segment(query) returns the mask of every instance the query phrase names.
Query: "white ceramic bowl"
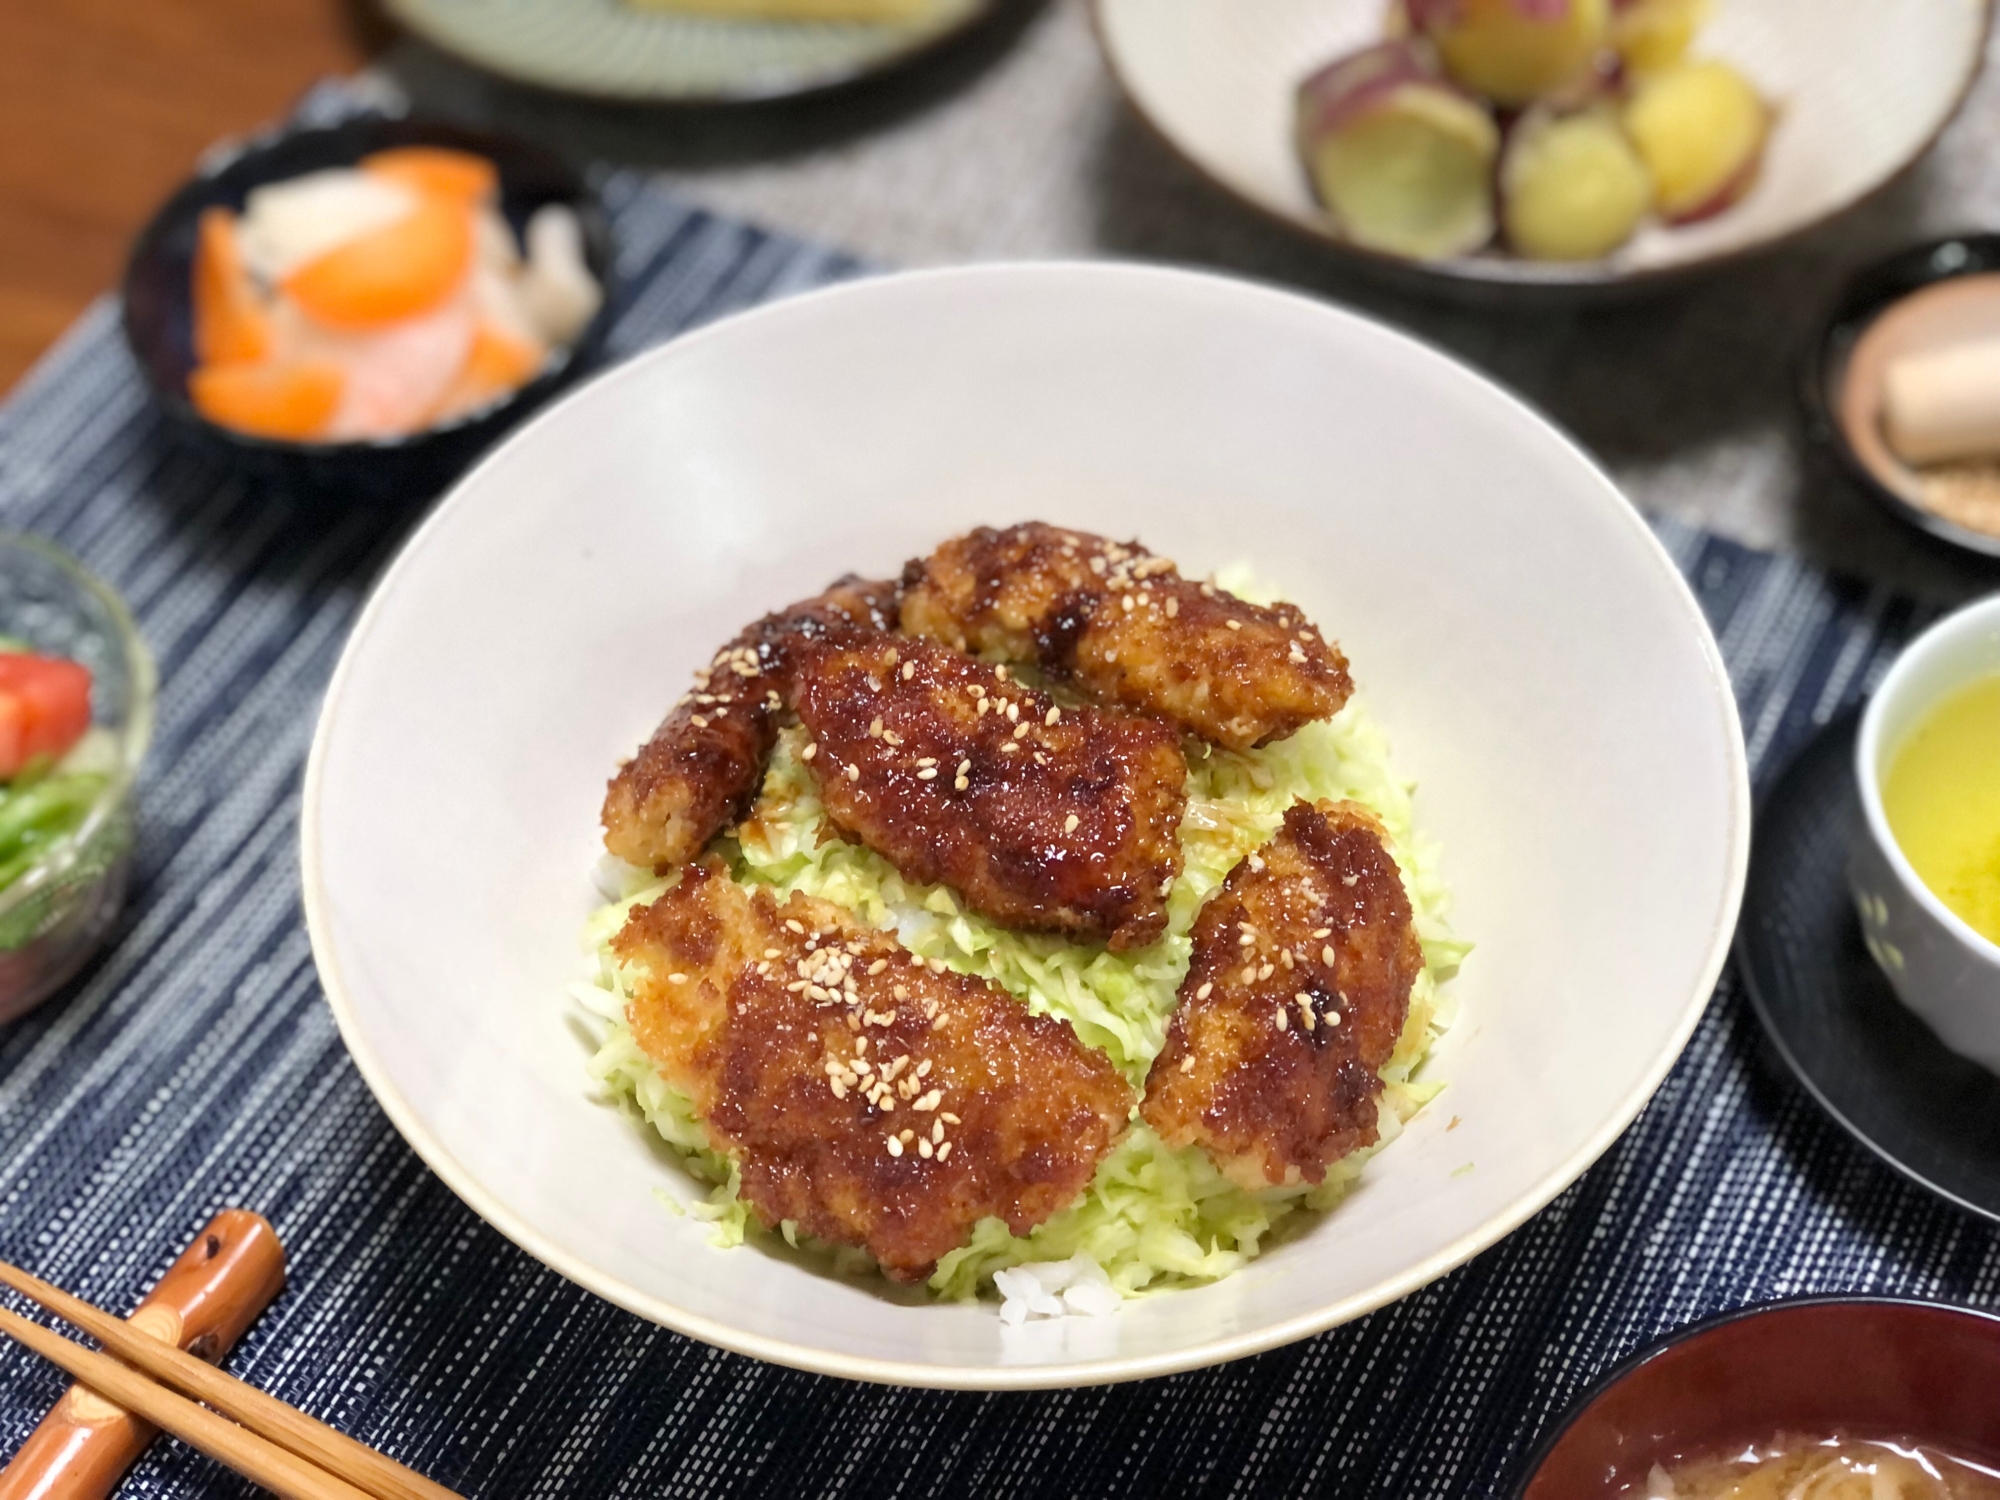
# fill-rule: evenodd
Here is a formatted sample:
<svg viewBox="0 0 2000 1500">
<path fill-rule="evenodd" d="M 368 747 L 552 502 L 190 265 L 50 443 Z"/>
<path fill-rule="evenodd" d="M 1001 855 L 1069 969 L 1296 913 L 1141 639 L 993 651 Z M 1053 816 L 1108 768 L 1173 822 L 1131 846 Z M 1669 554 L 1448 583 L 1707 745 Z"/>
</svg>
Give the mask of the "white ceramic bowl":
<svg viewBox="0 0 2000 1500">
<path fill-rule="evenodd" d="M 1978 678 L 2000 672 L 2000 595 L 1991 596 L 1944 618 L 1910 644 L 1881 683 L 1864 714 L 1856 744 L 1855 768 L 1865 825 L 1851 852 L 1849 881 L 1868 949 L 1905 1005 L 1928 1023 L 1948 1048 L 2000 1073 L 2000 948 L 1946 906 L 1921 880 L 1897 843 L 1882 806 L 1881 782 L 1912 729 L 1948 694 Z"/>
<path fill-rule="evenodd" d="M 1745 875 L 1749 800 L 1738 721 L 1719 655 L 1693 598 L 1645 525 L 1587 458 L 1533 412 L 1466 368 L 1391 330 L 1305 298 L 1202 275 L 1127 267 L 1046 265 L 899 275 L 782 302 L 670 343 L 595 381 L 511 437 L 447 497 L 391 568 L 355 630 L 327 698 L 307 775 L 303 833 L 305 901 L 322 979 L 353 1057 L 393 1121 L 453 1190 L 527 1251 L 616 1303 L 696 1337 L 767 1359 L 840 1375 L 948 1387 L 1031 1387 L 1156 1375 L 1246 1354 L 1329 1327 L 1415 1289 L 1500 1238 L 1574 1179 L 1631 1121 L 1684 1045 L 1723 962 Z M 1456 986 L 1463 1013 L 1432 1064 L 1450 1088 L 1381 1158 L 1340 1211 L 1221 1284 L 1139 1300 L 1113 1319 L 1066 1319 L 1004 1332 L 993 1304 L 927 1305 L 825 1275 L 768 1248 L 713 1249 L 705 1225 L 667 1213 L 654 1191 L 691 1192 L 679 1167 L 625 1116 L 594 1102 L 566 984 L 576 975 L 603 784 L 720 642 L 751 618 L 854 570 L 880 575 L 965 527 L 1038 517 L 1145 541 L 1199 572 L 1248 557 L 1339 638 L 1420 793 L 1419 822 L 1441 839 L 1462 930 L 1479 944 Z"/>
<path fill-rule="evenodd" d="M 1691 270 L 1802 232 L 1860 201 L 1917 159 L 1948 121 L 1978 72 L 1988 20 L 1989 0 L 1720 0 L 1695 49 L 1739 64 L 1781 111 L 1757 184 L 1744 200 L 1706 222 L 1673 228 L 1652 225 L 1602 261 L 1540 263 L 1492 252 L 1429 264 L 1382 256 L 1345 243 L 1316 201 L 1294 147 L 1294 94 L 1300 81 L 1325 62 L 1381 38 L 1387 0 L 1096 0 L 1098 33 L 1111 68 L 1143 119 L 1196 169 L 1244 201 L 1358 257 L 1454 281 L 1504 285 L 1607 286 Z"/>
</svg>

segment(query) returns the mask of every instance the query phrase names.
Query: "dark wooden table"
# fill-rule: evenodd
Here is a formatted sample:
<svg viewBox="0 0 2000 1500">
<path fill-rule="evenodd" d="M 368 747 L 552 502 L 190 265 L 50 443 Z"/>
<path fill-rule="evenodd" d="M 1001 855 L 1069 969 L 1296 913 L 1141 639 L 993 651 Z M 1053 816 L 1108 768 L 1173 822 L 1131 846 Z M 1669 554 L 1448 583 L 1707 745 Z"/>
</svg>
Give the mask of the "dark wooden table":
<svg viewBox="0 0 2000 1500">
<path fill-rule="evenodd" d="M 317 77 L 355 68 L 382 43 L 386 29 L 373 12 L 347 0 L 0 0 L 0 391 L 5 391 L 93 297 L 115 284 L 132 237 L 214 138 L 250 127 L 278 113 Z"/>
</svg>

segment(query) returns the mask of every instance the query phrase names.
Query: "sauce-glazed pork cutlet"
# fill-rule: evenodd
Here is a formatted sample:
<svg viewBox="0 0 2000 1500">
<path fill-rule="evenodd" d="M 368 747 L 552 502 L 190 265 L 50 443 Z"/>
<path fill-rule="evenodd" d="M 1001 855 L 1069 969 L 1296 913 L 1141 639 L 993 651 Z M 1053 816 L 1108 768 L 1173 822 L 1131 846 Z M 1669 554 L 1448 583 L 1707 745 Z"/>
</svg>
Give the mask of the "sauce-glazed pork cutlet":
<svg viewBox="0 0 2000 1500">
<path fill-rule="evenodd" d="M 919 1280 L 990 1215 L 1022 1235 L 1076 1199 L 1128 1124 L 1134 1094 L 1107 1057 L 1081 1044 L 1067 1022 L 1030 1015 L 1025 1005 L 982 979 L 929 967 L 889 935 L 860 927 L 841 908 L 797 894 L 781 905 L 768 890 L 745 891 L 713 863 L 689 866 L 673 888 L 631 916 L 613 944 L 627 971 L 629 1025 L 667 1082 L 691 1099 L 713 1145 L 741 1162 L 741 1195 L 767 1227 L 789 1220 L 820 1241 L 866 1248 L 894 1280 Z"/>
<path fill-rule="evenodd" d="M 1353 690 L 1345 658 L 1293 605 L 1255 606 L 1211 585 L 1181 577 L 1173 563 L 1140 547 L 1034 522 L 1002 530 L 979 528 L 905 568 L 901 620 L 904 630 L 976 652 L 1038 663 L 1102 701 L 1166 719 L 1216 744 L 1239 751 L 1289 736 L 1307 722 L 1336 714 Z"/>
<path fill-rule="evenodd" d="M 1354 803 L 1294 803 L 1276 837 L 1233 870 L 1201 912 L 1194 927 L 1192 960 L 1164 1047 L 1150 1069 L 1142 1115 L 1169 1145 L 1200 1144 L 1229 1179 L 1251 1189 L 1289 1182 L 1321 1182 L 1332 1162 L 1378 1139 L 1379 1071 L 1390 1059 L 1407 1018 L 1410 990 L 1423 962 L 1401 876 L 1372 816 Z"/>
<path fill-rule="evenodd" d="M 1185 806 L 1186 764 L 1177 732 L 1158 721 L 1091 709 L 1064 709 L 995 668 L 929 640 L 873 635 L 818 643 L 798 654 L 792 700 L 811 742 L 807 759 L 832 822 L 884 856 L 911 880 L 950 885 L 974 909 L 1000 923 L 1103 940 L 1120 950 L 1152 942 L 1166 927 L 1166 893 L 1182 867 L 1177 831 Z"/>
<path fill-rule="evenodd" d="M 841 633 L 894 628 L 898 587 L 892 582 L 866 581 L 850 575 L 821 595 L 759 619 L 720 650 L 640 751 L 611 778 L 602 811 L 606 848 L 616 857 L 663 874 L 697 855 L 710 839 L 743 813 L 761 781 L 777 732 L 776 715 L 786 698 L 792 650 L 797 644 Z"/>
</svg>

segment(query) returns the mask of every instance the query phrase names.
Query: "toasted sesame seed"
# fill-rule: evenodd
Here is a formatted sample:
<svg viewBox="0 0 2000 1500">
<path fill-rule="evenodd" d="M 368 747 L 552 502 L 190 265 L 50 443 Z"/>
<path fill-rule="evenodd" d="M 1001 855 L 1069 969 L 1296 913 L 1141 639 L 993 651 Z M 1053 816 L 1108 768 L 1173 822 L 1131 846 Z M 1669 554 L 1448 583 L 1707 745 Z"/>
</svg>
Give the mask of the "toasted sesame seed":
<svg viewBox="0 0 2000 1500">
<path fill-rule="evenodd" d="M 921 770 L 917 773 L 917 779 L 925 781 L 934 780 L 938 773 L 934 767 L 928 767 Z"/>
<path fill-rule="evenodd" d="M 1025 723 L 1021 723 L 1013 730 L 1013 739 L 1020 740 L 1025 738 L 1029 731 L 1031 726 Z"/>
<path fill-rule="evenodd" d="M 1331 927 L 1321 927 L 1313 930 L 1311 935 L 1316 938 L 1324 938 L 1330 936 L 1332 931 Z"/>
<path fill-rule="evenodd" d="M 883 731 L 883 721 L 879 716 L 872 719 L 868 731 L 870 737 L 879 737 Z"/>
<path fill-rule="evenodd" d="M 1128 594 L 1121 599 L 1121 607 L 1123 612 L 1128 613 L 1132 612 L 1135 607 L 1135 600 L 1132 595 Z"/>
<path fill-rule="evenodd" d="M 762 957 L 766 959 L 776 959 L 782 956 L 780 950 L 774 947 L 767 947 L 763 952 Z"/>
<path fill-rule="evenodd" d="M 1280 964 L 1289 971 L 1295 967 L 1292 951 L 1287 948 L 1279 951 Z"/>
<path fill-rule="evenodd" d="M 1317 1019 L 1308 997 L 1300 996 L 1297 1001 L 1303 1025 L 1308 1032 L 1316 1030 Z"/>
<path fill-rule="evenodd" d="M 1342 882 L 1343 886 L 1351 888 L 1357 883 L 1359 878 L 1358 873 L 1351 873 L 1342 877 Z"/>
<path fill-rule="evenodd" d="M 917 760 L 916 764 L 921 767 L 933 767 L 937 765 L 937 760 L 933 757 L 922 757 Z"/>
<path fill-rule="evenodd" d="M 849 764 L 845 769 L 844 773 L 847 779 L 851 782 L 858 782 L 860 775 L 859 767 L 854 764 Z"/>
<path fill-rule="evenodd" d="M 1052 726 L 1059 721 L 1061 714 L 1060 706 L 1052 706 L 1044 717 L 1045 725 Z"/>
<path fill-rule="evenodd" d="M 1006 681 L 1009 677 L 1009 668 L 1004 664 L 994 667 L 994 674 L 999 680 Z"/>
<path fill-rule="evenodd" d="M 1248 858 L 1248 864 L 1253 873 L 1260 873 L 1266 867 L 1260 855 L 1253 853 Z"/>
<path fill-rule="evenodd" d="M 1257 966 L 1253 963 L 1245 966 L 1240 976 L 1243 983 L 1254 983 L 1257 978 Z"/>
<path fill-rule="evenodd" d="M 801 757 L 802 761 L 810 762 L 816 756 L 818 747 L 816 743 L 808 743 L 801 753 Z"/>
<path fill-rule="evenodd" d="M 1214 986 L 1212 981 L 1205 981 L 1197 990 L 1195 996 L 1196 1000 L 1205 1000 L 1213 991 Z"/>
<path fill-rule="evenodd" d="M 1274 1022 L 1279 1031 L 1289 1031 L 1289 1016 L 1284 1007 L 1278 1006 L 1274 1013 Z"/>
<path fill-rule="evenodd" d="M 948 1156 L 952 1148 L 952 1143 L 947 1141 L 938 1146 L 936 1153 L 936 1159 L 940 1162 L 944 1161 Z"/>
<path fill-rule="evenodd" d="M 1191 1053 L 1182 1059 L 1179 1071 L 1185 1074 L 1193 1072 L 1196 1065 L 1196 1057 Z"/>
<path fill-rule="evenodd" d="M 1079 825 L 1079 815 L 1072 813 L 1066 817 L 1064 828 L 1065 834 L 1073 833 Z"/>
<path fill-rule="evenodd" d="M 934 1153 L 934 1149 L 930 1140 L 926 1139 L 918 1142 L 918 1149 L 920 1157 L 924 1159 L 930 1159 Z"/>
<path fill-rule="evenodd" d="M 834 1096 L 837 1100 L 846 1098 L 847 1089 L 840 1076 L 835 1076 L 829 1079 L 829 1086 Z"/>
<path fill-rule="evenodd" d="M 893 1135 L 887 1138 L 887 1147 L 889 1154 L 893 1157 L 900 1157 L 903 1153 L 903 1147 L 901 1141 Z"/>
<path fill-rule="evenodd" d="M 1322 947 L 1320 955 L 1322 962 L 1328 965 L 1336 964 L 1337 955 L 1332 945 L 1327 944 Z"/>
<path fill-rule="evenodd" d="M 1019 744 L 1011 739 L 1002 743 L 1001 748 L 1002 753 L 1015 753 L 1019 748 Z"/>
<path fill-rule="evenodd" d="M 1256 936 L 1252 931 L 1245 929 L 1238 938 L 1239 946 L 1254 947 L 1257 941 Z"/>
<path fill-rule="evenodd" d="M 684 984 L 687 980 L 686 974 L 678 972 L 668 974 L 669 982 L 675 984 Z"/>
<path fill-rule="evenodd" d="M 901 675 L 904 680 L 910 680 L 914 676 L 916 668 L 916 663 L 913 661 L 902 664 Z"/>
<path fill-rule="evenodd" d="M 1325 1013 L 1324 1018 L 1330 1026 L 1339 1026 L 1342 1022 L 1343 1018 L 1341 1012 L 1330 1010 Z"/>
<path fill-rule="evenodd" d="M 871 976 L 881 973 L 888 967 L 888 960 L 884 958 L 879 958 L 870 964 L 866 972 Z"/>
<path fill-rule="evenodd" d="M 1257 978 L 1260 980 L 1271 977 L 1275 970 L 1275 965 L 1269 962 L 1265 962 L 1259 969 Z"/>
<path fill-rule="evenodd" d="M 934 958 L 927 962 L 933 973 L 941 974 L 947 971 L 948 965 L 944 959 Z"/>
<path fill-rule="evenodd" d="M 796 934 L 803 935 L 805 930 L 802 924 L 796 919 L 785 919 L 784 926 L 789 930 Z"/>
</svg>

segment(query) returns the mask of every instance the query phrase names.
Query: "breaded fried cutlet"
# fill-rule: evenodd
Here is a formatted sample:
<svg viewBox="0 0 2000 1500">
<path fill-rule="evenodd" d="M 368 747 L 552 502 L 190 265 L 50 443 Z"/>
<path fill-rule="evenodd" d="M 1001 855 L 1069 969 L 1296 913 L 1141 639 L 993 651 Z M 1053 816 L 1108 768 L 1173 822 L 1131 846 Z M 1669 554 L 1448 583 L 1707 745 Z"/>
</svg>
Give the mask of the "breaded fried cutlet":
<svg viewBox="0 0 2000 1500">
<path fill-rule="evenodd" d="M 1193 958 L 1164 1044 L 1149 1073 L 1142 1115 L 1170 1146 L 1201 1145 L 1230 1180 L 1251 1189 L 1291 1182 L 1321 1182 L 1332 1162 L 1378 1139 L 1379 1071 L 1390 1059 L 1407 1018 L 1410 991 L 1423 963 L 1407 892 L 1375 818 L 1355 803 L 1294 803 L 1275 837 L 1235 868 L 1202 909 L 1192 934 Z"/>
<path fill-rule="evenodd" d="M 1177 732 L 1157 720 L 1059 705 L 998 669 L 930 640 L 876 635 L 815 642 L 796 653 L 793 704 L 811 741 L 805 753 L 831 820 L 915 880 L 948 885 L 976 911 L 1007 925 L 1102 940 L 1120 951 L 1151 942 L 1165 929 L 1165 897 L 1182 866 L 1177 830 L 1185 805 L 1186 764 Z"/>
<path fill-rule="evenodd" d="M 613 945 L 626 970 L 632 1033 L 668 1083 L 690 1098 L 713 1146 L 741 1163 L 741 1196 L 767 1227 L 789 1221 L 825 1243 L 864 1247 L 893 1280 L 918 1281 L 989 1216 L 1022 1235 L 1076 1199 L 1128 1124 L 1134 1093 L 1105 1055 L 1083 1045 L 1065 1021 L 1030 1015 L 1025 1005 L 982 979 L 927 965 L 889 935 L 862 927 L 843 909 L 796 893 L 781 904 L 768 890 L 745 890 L 713 862 L 689 866 L 660 899 L 633 912 Z"/>
<path fill-rule="evenodd" d="M 891 630 L 896 622 L 896 584 L 863 580 L 849 575 L 823 594 L 761 618 L 720 650 L 640 751 L 611 778 L 601 813 L 606 847 L 615 857 L 663 874 L 697 855 L 714 835 L 742 815 L 759 784 L 777 735 L 777 717 L 787 694 L 791 648 L 798 643 L 845 632 Z"/>
<path fill-rule="evenodd" d="M 1287 737 L 1308 722 L 1336 714 L 1353 691 L 1345 658 L 1293 605 L 1256 606 L 1212 585 L 1182 578 L 1173 563 L 1140 547 L 1038 522 L 1002 529 L 978 528 L 905 567 L 901 627 L 967 651 L 1038 663 L 1051 674 L 1066 677 L 1099 702 L 1166 719 L 1216 744 L 1239 751 Z"/>
</svg>

